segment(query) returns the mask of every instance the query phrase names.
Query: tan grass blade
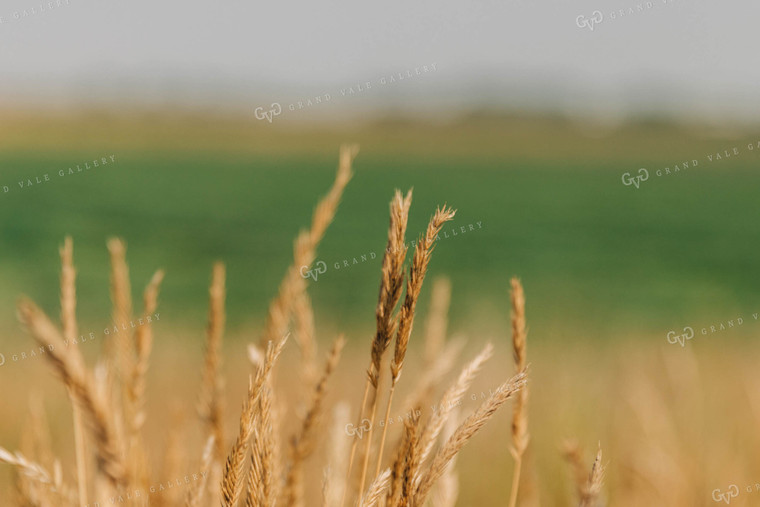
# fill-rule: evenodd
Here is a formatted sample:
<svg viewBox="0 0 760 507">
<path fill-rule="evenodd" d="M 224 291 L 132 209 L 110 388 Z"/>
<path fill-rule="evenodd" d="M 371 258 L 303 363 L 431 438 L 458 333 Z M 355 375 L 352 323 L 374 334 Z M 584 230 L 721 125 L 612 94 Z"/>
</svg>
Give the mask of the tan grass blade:
<svg viewBox="0 0 760 507">
<path fill-rule="evenodd" d="M 401 483 L 401 491 L 399 507 L 408 507 L 414 505 L 413 500 L 415 488 L 414 479 L 418 472 L 420 464 L 420 460 L 419 449 L 417 445 L 419 436 L 419 411 L 415 409 L 413 418 L 404 420 L 406 437 L 405 439 L 408 443 L 408 451 L 405 456 L 405 462 L 403 470 L 403 477 Z"/>
<path fill-rule="evenodd" d="M 393 359 L 391 363 L 392 384 L 395 385 L 401 373 L 405 356 L 412 330 L 416 306 L 423 284 L 438 235 L 444 224 L 454 218 L 456 211 L 445 206 L 436 210 L 429 223 L 426 232 L 417 242 L 407 283 L 405 299 L 401 307 Z"/>
<path fill-rule="evenodd" d="M 287 335 L 275 343 L 269 342 L 267 349 L 266 357 L 263 364 L 257 370 L 255 375 L 249 381 L 248 395 L 240 417 L 240 427 L 238 436 L 227 458 L 223 475 L 221 486 L 222 505 L 226 507 L 235 506 L 242 492 L 245 481 L 244 473 L 245 461 L 250 445 L 250 440 L 254 430 L 254 414 L 263 389 L 271 371 L 287 340 Z"/>
<path fill-rule="evenodd" d="M 55 485 L 53 479 L 52 474 L 41 465 L 28 459 L 19 452 L 13 453 L 0 446 L 0 462 L 16 467 L 23 475 L 33 481 L 44 485 L 51 490 L 55 491 Z"/>
<path fill-rule="evenodd" d="M 126 260 L 126 246 L 122 240 L 117 238 L 112 238 L 107 243 L 110 256 L 111 267 L 110 284 L 111 296 L 113 308 L 112 315 L 114 325 L 120 329 L 132 319 L 132 307 L 131 286 L 129 278 L 129 272 Z M 121 331 L 113 336 L 114 343 L 111 356 L 121 387 L 118 394 L 124 397 L 122 401 L 124 413 L 128 420 L 131 416 L 126 392 L 128 379 L 132 372 L 134 359 L 132 338 L 129 333 Z"/>
<path fill-rule="evenodd" d="M 309 408 L 303 420 L 298 433 L 291 441 L 291 464 L 285 481 L 284 500 L 286 505 L 297 507 L 303 505 L 303 463 L 312 454 L 315 444 L 316 434 L 325 401 L 328 380 L 337 366 L 346 340 L 341 335 L 334 342 L 327 359 L 324 371 L 314 390 Z"/>
<path fill-rule="evenodd" d="M 51 470 L 56 462 L 52 447 L 50 429 L 46 417 L 41 394 L 34 393 L 29 396 L 28 416 L 23 426 L 19 447 L 16 454 L 23 455 L 27 461 L 35 462 L 47 470 Z M 24 473 L 17 473 L 15 479 L 16 487 L 19 498 L 19 503 L 23 505 L 32 505 L 51 506 L 57 504 L 56 492 L 48 485 L 32 479 Z"/>
<path fill-rule="evenodd" d="M 275 488 L 275 454 L 274 449 L 272 417 L 273 413 L 272 402 L 272 392 L 265 382 L 259 400 L 259 410 L 255 416 L 251 460 L 247 482 L 246 507 L 266 507 L 273 505 L 276 497 Z"/>
<path fill-rule="evenodd" d="M 504 383 L 471 415 L 462 423 L 435 456 L 430 467 L 422 477 L 414 497 L 414 505 L 423 505 L 433 485 L 440 477 L 451 460 L 497 410 L 502 405 L 517 391 L 525 385 L 525 373 L 519 373 Z"/>
<path fill-rule="evenodd" d="M 208 321 L 206 333 L 206 346 L 202 376 L 201 388 L 198 404 L 198 412 L 202 420 L 207 424 L 209 435 L 214 437 L 215 446 L 213 458 L 216 462 L 223 463 L 225 458 L 224 411 L 223 393 L 224 389 L 224 381 L 221 375 L 221 350 L 226 318 L 225 309 L 225 302 L 226 292 L 225 283 L 226 271 L 223 263 L 217 262 L 213 267 L 211 284 L 209 290 L 209 304 Z"/>
<path fill-rule="evenodd" d="M 528 400 L 528 386 L 517 391 L 515 397 L 511 430 L 512 440 L 512 446 L 510 450 L 515 462 L 512 481 L 509 506 L 516 507 L 524 454 L 529 442 L 527 406 Z M 527 368 L 527 359 L 526 344 L 527 334 L 525 312 L 525 299 L 523 287 L 517 278 L 512 278 L 511 283 L 511 302 L 512 312 L 511 316 L 513 356 L 517 372 L 525 372 Z"/>
<path fill-rule="evenodd" d="M 317 377 L 316 340 L 316 334 L 314 320 L 314 313 L 310 297 L 305 287 L 304 290 L 295 298 L 293 311 L 294 329 L 294 333 L 295 339 L 298 344 L 301 354 L 301 366 L 300 373 L 305 390 L 309 393 Z"/>
<path fill-rule="evenodd" d="M 406 464 L 406 457 L 413 453 L 412 446 L 416 444 L 411 440 L 409 431 L 403 431 L 396 448 L 390 470 L 391 473 L 386 501 L 386 505 L 394 507 L 399 503 L 402 492 L 402 488 L 404 479 L 404 471 Z"/>
<path fill-rule="evenodd" d="M 490 359 L 493 353 L 493 347 L 489 342 L 481 352 L 463 369 L 455 382 L 446 391 L 442 397 L 438 409 L 431 415 L 431 419 L 424 429 L 418 443 L 419 449 L 420 463 L 424 464 L 432 451 L 437 438 L 454 409 L 459 403 L 486 361 Z M 422 477 L 418 476 L 415 482 L 419 483 Z"/>
<path fill-rule="evenodd" d="M 373 507 L 378 506 L 378 504 L 382 498 L 385 491 L 388 487 L 390 479 L 390 470 L 387 469 L 380 473 L 370 485 L 366 493 L 362 497 L 358 504 L 358 507 Z"/>
<path fill-rule="evenodd" d="M 153 340 L 152 324 L 146 321 L 136 328 L 134 339 L 136 358 L 128 387 L 128 393 L 132 419 L 128 421 L 129 437 L 129 453 L 133 463 L 132 469 L 138 474 L 136 478 L 143 487 L 147 487 L 148 479 L 148 462 L 144 451 L 141 431 L 147 417 L 145 410 L 146 379 Z M 157 270 L 151 279 L 144 292 L 144 315 L 153 315 L 157 308 L 159 289 L 165 273 L 161 270 Z"/>
<path fill-rule="evenodd" d="M 73 264 L 73 240 L 67 236 L 64 241 L 64 245 L 59 249 L 61 261 L 61 274 L 60 279 L 61 293 L 60 297 L 61 305 L 61 312 L 62 332 L 64 339 L 74 347 L 78 347 L 77 337 L 78 329 L 76 315 L 76 271 Z M 74 400 L 73 395 L 70 391 L 69 396 L 72 405 L 77 477 L 77 484 L 79 499 L 82 504 L 88 505 L 87 467 L 86 462 L 86 444 L 84 434 L 84 428 L 81 411 Z"/>
<path fill-rule="evenodd" d="M 201 460 L 201 479 L 197 485 L 193 483 L 188 490 L 185 501 L 186 507 L 198 507 L 205 494 L 206 487 L 209 472 L 214 463 L 214 454 L 216 446 L 214 442 L 215 438 L 212 434 L 207 440 L 204 448 Z"/>
<path fill-rule="evenodd" d="M 601 462 L 602 454 L 601 445 L 599 444 L 597 453 L 590 473 L 581 492 L 579 507 L 594 507 L 597 503 L 600 495 L 604 477 L 604 467 Z"/>
<path fill-rule="evenodd" d="M 299 233 L 294 245 L 294 262 L 289 268 L 280 286 L 278 294 L 270 304 L 266 325 L 260 342 L 262 346 L 271 341 L 277 340 L 286 334 L 290 315 L 295 301 L 304 290 L 307 284 L 301 273 L 302 266 L 310 267 L 316 256 L 316 249 L 329 225 L 333 219 L 345 187 L 352 177 L 352 162 L 358 151 L 358 145 L 345 145 L 340 148 L 339 164 L 335 180 L 330 190 L 320 201 L 314 211 L 310 230 Z M 312 343 L 306 347 L 315 347 Z"/>
<path fill-rule="evenodd" d="M 113 412 L 106 399 L 97 392 L 92 377 L 86 370 L 77 349 L 67 350 L 62 338 L 54 326 L 39 308 L 30 301 L 23 298 L 18 305 L 18 314 L 21 321 L 39 343 L 49 349 L 46 356 L 62 379 L 64 383 L 71 391 L 90 424 L 95 442 L 98 466 L 115 487 L 126 486 L 127 468 L 123 455 L 125 448 L 116 431 L 111 419 Z"/>
</svg>

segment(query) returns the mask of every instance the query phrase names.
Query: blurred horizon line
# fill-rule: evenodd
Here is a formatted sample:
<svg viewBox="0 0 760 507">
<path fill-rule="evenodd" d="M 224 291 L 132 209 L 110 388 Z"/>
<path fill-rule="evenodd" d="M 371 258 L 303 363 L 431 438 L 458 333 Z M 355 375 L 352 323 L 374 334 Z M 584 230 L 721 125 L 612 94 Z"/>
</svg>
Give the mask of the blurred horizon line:
<svg viewBox="0 0 760 507">
<path fill-rule="evenodd" d="M 566 74 L 506 78 L 491 74 L 450 76 L 434 62 L 417 67 L 379 74 L 351 82 L 324 83 L 319 85 L 280 83 L 257 79 L 193 73 L 156 74 L 151 78 L 136 78 L 109 72 L 53 81 L 43 81 L 30 77 L 6 78 L 0 90 L 0 110 L 47 110 L 51 111 L 140 109 L 149 110 L 176 110 L 237 116 L 251 116 L 272 123 L 273 118 L 267 118 L 266 110 L 282 108 L 279 116 L 295 123 L 316 123 L 391 117 L 410 117 L 447 122 L 473 113 L 489 111 L 497 115 L 527 114 L 533 116 L 576 118 L 605 125 L 618 125 L 642 119 L 717 125 L 760 125 L 760 95 L 753 89 L 736 89 L 731 92 L 695 88 L 683 89 L 683 83 L 626 80 L 618 83 L 591 84 Z"/>
</svg>

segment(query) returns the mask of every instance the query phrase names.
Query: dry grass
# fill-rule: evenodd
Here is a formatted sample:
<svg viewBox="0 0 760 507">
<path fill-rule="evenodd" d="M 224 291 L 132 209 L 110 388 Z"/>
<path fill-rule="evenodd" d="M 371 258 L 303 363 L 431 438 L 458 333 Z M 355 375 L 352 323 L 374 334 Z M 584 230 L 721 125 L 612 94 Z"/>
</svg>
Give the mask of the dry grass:
<svg viewBox="0 0 760 507">
<path fill-rule="evenodd" d="M 524 387 L 516 394 L 513 413 L 512 428 L 512 445 L 511 452 L 515 462 L 509 507 L 516 507 L 523 459 L 529 441 L 527 408 L 528 394 L 528 388 Z M 517 372 L 527 372 L 527 352 L 526 348 L 527 334 L 525 312 L 525 298 L 523 288 L 518 279 L 514 278 L 511 280 L 512 326 L 512 336 L 513 356 Z"/>
<path fill-rule="evenodd" d="M 96 368 L 89 370 L 79 349 L 67 345 L 76 332 L 76 297 L 72 242 L 68 238 L 61 251 L 61 332 L 35 304 L 25 299 L 18 304 L 19 319 L 45 350 L 45 356 L 70 393 L 76 431 L 78 410 L 87 424 L 84 439 L 76 436 L 77 488 L 71 488 L 43 462 L 0 448 L 0 460 L 16 468 L 25 479 L 18 491 L 19 504 L 76 506 L 93 499 L 102 504 L 117 497 L 120 505 L 142 505 L 302 506 L 315 504 L 310 493 L 309 467 L 323 468 L 322 503 L 327 506 L 348 505 L 398 507 L 422 507 L 434 497 L 434 505 L 455 505 L 460 487 L 454 465 L 455 457 L 506 401 L 515 398 L 510 450 L 519 466 L 528 444 L 525 303 L 521 284 L 512 280 L 513 349 L 517 373 L 489 394 L 480 407 L 460 421 L 463 399 L 494 350 L 490 344 L 465 367 L 441 397 L 432 416 L 423 411 L 454 363 L 464 343 L 446 340 L 446 316 L 451 294 L 448 281 L 437 281 L 425 339 L 425 360 L 420 368 L 409 368 L 419 379 L 409 376 L 405 423 L 392 428 L 392 402 L 412 341 L 415 313 L 439 230 L 455 213 L 445 206 L 435 211 L 423 236 L 417 241 L 405 285 L 405 232 L 411 205 L 411 191 L 404 197 L 397 191 L 391 202 L 388 244 L 383 260 L 374 335 L 369 344 L 370 359 L 350 450 L 348 445 L 347 404 L 338 404 L 337 418 L 328 425 L 321 423 L 333 400 L 327 395 L 345 342 L 342 337 L 334 342 L 320 376 L 316 364 L 317 339 L 306 279 L 300 275 L 300 266 L 312 264 L 318 244 L 334 216 L 343 191 L 351 176 L 356 147 L 343 147 L 334 185 L 317 206 L 309 229 L 300 233 L 295 243 L 294 258 L 271 305 L 259 344 L 247 347 L 253 366 L 234 437 L 226 437 L 225 384 L 222 374 L 222 344 L 225 322 L 225 268 L 221 263 L 213 267 L 205 351 L 197 394 L 201 445 L 186 444 L 182 422 L 167 422 L 174 432 L 167 445 L 160 477 L 176 477 L 184 463 L 197 464 L 200 477 L 185 490 L 153 496 L 133 493 L 149 488 L 152 456 L 142 432 L 146 418 L 147 377 L 154 333 L 149 324 L 113 336 Z M 114 325 L 132 320 L 132 300 L 124 242 L 113 238 L 108 244 L 112 262 L 111 285 Z M 292 326 L 301 355 L 298 400 L 287 400 L 274 373 Z M 602 469 L 600 453 L 582 490 L 581 505 L 591 505 L 601 497 Z M 157 309 L 161 270 L 151 280 L 144 292 L 144 310 L 148 315 Z M 374 431 L 380 396 L 387 396 L 379 443 Z M 519 467 L 513 473 L 512 505 L 516 503 Z M 384 393 L 381 382 L 385 366 L 390 383 Z M 289 433 L 283 453 L 278 434 Z M 395 336 L 393 356 L 382 360 Z M 326 454 L 320 453 L 322 439 L 331 442 Z M 316 461 L 323 454 L 330 458 L 322 467 Z M 386 437 L 396 444 L 385 454 Z M 361 444 L 360 467 L 353 466 Z M 298 421 L 292 433 L 287 420 Z M 339 398 L 347 396 L 343 389 L 337 389 Z M 93 456 L 96 467 L 86 466 Z M 356 370 L 354 380 L 363 378 Z"/>
</svg>

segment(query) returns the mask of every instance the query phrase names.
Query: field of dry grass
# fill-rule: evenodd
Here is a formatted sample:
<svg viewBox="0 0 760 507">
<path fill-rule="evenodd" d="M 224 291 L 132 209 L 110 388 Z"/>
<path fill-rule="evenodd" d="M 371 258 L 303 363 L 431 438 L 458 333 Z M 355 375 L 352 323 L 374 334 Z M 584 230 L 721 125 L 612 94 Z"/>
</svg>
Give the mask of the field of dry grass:
<svg viewBox="0 0 760 507">
<path fill-rule="evenodd" d="M 295 239 L 292 263 L 270 305 L 267 320 L 244 336 L 230 337 L 224 333 L 225 271 L 221 263 L 212 268 L 205 350 L 196 350 L 186 336 L 200 331 L 168 327 L 160 318 L 160 270 L 150 281 L 140 301 L 133 302 L 126 250 L 121 240 L 109 241 L 114 330 L 104 339 L 75 339 L 85 327 L 76 318 L 76 276 L 88 266 L 77 265 L 74 245 L 66 240 L 61 249 L 60 308 L 40 308 L 23 298 L 18 305 L 19 318 L 30 334 L 28 357 L 6 365 L 0 425 L 2 505 L 404 505 L 543 505 L 700 506 L 727 500 L 733 505 L 753 505 L 760 500 L 757 424 L 760 417 L 760 378 L 754 365 L 760 351 L 735 336 L 670 345 L 630 332 L 605 345 L 570 333 L 564 341 L 549 341 L 530 333 L 530 279 L 510 281 L 512 273 L 504 272 L 503 313 L 511 316 L 512 328 L 494 329 L 493 349 L 479 336 L 451 336 L 446 324 L 451 288 L 444 278 L 425 280 L 428 262 L 435 262 L 435 235 L 454 212 L 444 206 L 432 211 L 429 227 L 408 251 L 403 247 L 411 194 L 393 196 L 387 248 L 380 275 L 374 336 L 349 336 L 348 344 L 315 328 L 306 279 L 299 268 L 314 262 L 316 248 L 337 210 L 341 195 L 350 179 L 353 149 L 345 148 L 333 187 L 317 206 L 311 224 Z M 417 300 L 432 300 L 425 315 L 416 315 Z"/>
</svg>

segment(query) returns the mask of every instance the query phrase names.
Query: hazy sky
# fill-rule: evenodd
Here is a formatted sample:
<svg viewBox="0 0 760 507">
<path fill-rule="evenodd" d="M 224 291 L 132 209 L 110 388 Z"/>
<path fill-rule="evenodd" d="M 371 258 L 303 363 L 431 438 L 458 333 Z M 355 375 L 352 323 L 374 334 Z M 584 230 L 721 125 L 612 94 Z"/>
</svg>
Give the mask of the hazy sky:
<svg viewBox="0 0 760 507">
<path fill-rule="evenodd" d="M 187 93 L 194 98 L 226 94 L 233 99 L 267 98 L 339 89 L 361 82 L 435 62 L 439 71 L 395 87 L 395 94 L 413 93 L 428 100 L 443 96 L 451 104 L 541 102 L 579 108 L 624 108 L 628 105 L 681 102 L 705 110 L 745 112 L 759 104 L 760 66 L 758 62 L 760 3 L 756 0 L 684 0 L 640 2 L 625 0 L 530 1 L 522 0 L 419 0 L 288 2 L 141 0 L 69 0 L 39 13 L 40 2 L 28 0 L 2 0 L 0 7 L 0 99 L 6 102 L 28 97 L 100 96 L 116 89 L 134 99 Z M 602 20 L 591 28 L 585 20 L 599 10 Z"/>
</svg>

